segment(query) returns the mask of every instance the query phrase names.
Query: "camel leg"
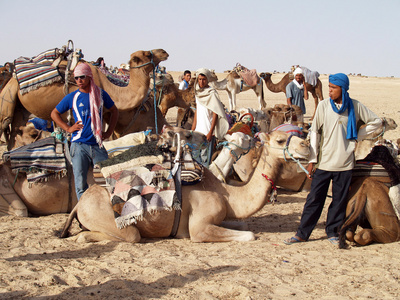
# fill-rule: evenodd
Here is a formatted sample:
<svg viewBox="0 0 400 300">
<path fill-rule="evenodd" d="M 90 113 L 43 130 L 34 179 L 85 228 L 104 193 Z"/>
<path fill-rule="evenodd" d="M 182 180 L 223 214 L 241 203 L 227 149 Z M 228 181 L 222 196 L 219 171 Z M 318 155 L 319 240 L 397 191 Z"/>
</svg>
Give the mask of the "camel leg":
<svg viewBox="0 0 400 300">
<path fill-rule="evenodd" d="M 314 99 L 315 106 L 314 110 L 313 115 L 310 120 L 312 121 L 315 115 L 316 110 L 318 105 L 319 99 L 318 101 L 318 97 L 315 92 L 316 91 L 313 91 L 311 92 Z"/>
<path fill-rule="evenodd" d="M 83 231 L 78 234 L 72 238 L 75 242 L 80 243 L 86 243 L 104 241 L 119 241 L 117 242 L 125 241 L 127 240 L 119 238 L 118 238 L 102 232 L 92 231 Z M 139 242 L 135 240 L 133 241 L 127 241 L 128 242 Z"/>
<path fill-rule="evenodd" d="M 221 224 L 222 227 L 235 230 L 242 230 L 240 231 L 248 230 L 248 224 L 246 222 L 230 221 L 223 221 Z"/>
<path fill-rule="evenodd" d="M 235 110 L 236 108 L 235 102 L 234 97 L 235 99 L 235 93 L 228 90 L 227 90 L 229 101 L 229 107 L 230 111 Z"/>
<path fill-rule="evenodd" d="M 382 227 L 383 228 L 373 229 L 364 229 L 357 233 L 354 237 L 355 242 L 361 245 L 366 245 L 370 244 L 374 242 L 383 243 L 388 243 L 395 242 L 397 239 L 397 234 L 386 229 Z"/>
<path fill-rule="evenodd" d="M 229 229 L 221 227 L 214 225 L 209 224 L 204 226 L 200 231 L 198 227 L 194 230 L 190 226 L 190 235 L 191 241 L 196 242 L 221 242 L 238 241 L 242 242 L 255 240 L 255 236 L 253 232 L 247 231 L 241 231 Z"/>
</svg>

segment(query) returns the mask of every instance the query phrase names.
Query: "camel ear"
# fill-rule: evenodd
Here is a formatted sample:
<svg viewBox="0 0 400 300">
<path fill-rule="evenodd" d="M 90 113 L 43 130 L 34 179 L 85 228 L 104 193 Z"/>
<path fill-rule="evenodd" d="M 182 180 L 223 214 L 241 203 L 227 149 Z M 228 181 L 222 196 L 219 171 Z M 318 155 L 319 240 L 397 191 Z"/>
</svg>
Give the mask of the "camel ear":
<svg viewBox="0 0 400 300">
<path fill-rule="evenodd" d="M 18 127 L 16 131 L 17 135 L 21 135 L 22 137 L 24 126 L 20 126 L 19 129 Z"/>
<path fill-rule="evenodd" d="M 192 132 L 189 130 L 186 131 L 185 129 L 184 134 L 185 138 L 186 138 L 188 139 L 192 137 Z"/>
<path fill-rule="evenodd" d="M 172 131 L 169 131 L 167 132 L 170 137 L 174 137 L 175 132 L 171 130 Z"/>
</svg>

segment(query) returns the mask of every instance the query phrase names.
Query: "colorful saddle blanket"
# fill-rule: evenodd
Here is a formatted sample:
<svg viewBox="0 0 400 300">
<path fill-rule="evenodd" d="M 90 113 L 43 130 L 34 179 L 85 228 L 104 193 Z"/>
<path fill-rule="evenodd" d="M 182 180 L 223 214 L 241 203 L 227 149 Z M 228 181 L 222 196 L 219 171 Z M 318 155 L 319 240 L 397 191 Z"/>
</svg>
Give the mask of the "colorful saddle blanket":
<svg viewBox="0 0 400 300">
<path fill-rule="evenodd" d="M 164 210 L 180 209 L 180 206 L 175 189 L 175 183 L 170 169 L 163 165 L 163 159 L 162 152 L 158 149 L 157 141 L 144 144 L 138 145 L 131 148 L 119 155 L 98 164 L 105 179 L 111 196 L 110 200 L 114 211 L 116 224 L 118 228 L 122 228 L 141 220 L 146 213 L 153 213 L 157 211 Z"/>
<path fill-rule="evenodd" d="M 260 82 L 260 78 L 257 73 L 255 69 L 251 70 L 248 69 L 242 66 L 238 63 L 234 69 L 241 77 L 246 85 L 250 87 L 254 87 L 255 86 Z"/>
<path fill-rule="evenodd" d="M 4 161 L 10 161 L 13 173 L 22 172 L 26 172 L 29 185 L 42 181 L 47 181 L 49 177 L 61 178 L 67 174 L 65 155 L 63 149 L 63 143 L 56 141 L 55 137 L 49 137 L 4 153 L 3 158 Z"/>
<path fill-rule="evenodd" d="M 57 49 L 54 49 L 43 52 L 37 56 L 32 58 L 22 57 L 17 58 L 14 62 L 15 66 L 15 72 L 19 85 L 21 94 L 24 94 L 32 90 L 38 89 L 39 87 L 46 86 L 55 82 L 61 82 L 62 78 L 57 68 L 52 66 L 53 61 L 57 58 Z"/>
<path fill-rule="evenodd" d="M 114 74 L 108 71 L 109 70 L 102 66 L 98 67 L 98 68 L 107 78 L 107 79 L 115 85 L 119 86 L 124 87 L 128 85 L 130 80 L 130 76 L 126 75 L 120 75 Z"/>
</svg>

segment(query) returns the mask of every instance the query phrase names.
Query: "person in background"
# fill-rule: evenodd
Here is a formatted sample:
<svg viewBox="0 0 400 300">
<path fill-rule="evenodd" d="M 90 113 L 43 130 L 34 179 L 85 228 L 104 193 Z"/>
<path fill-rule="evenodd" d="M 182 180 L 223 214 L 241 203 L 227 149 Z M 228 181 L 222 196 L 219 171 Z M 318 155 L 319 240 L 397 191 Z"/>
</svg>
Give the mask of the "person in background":
<svg viewBox="0 0 400 300">
<path fill-rule="evenodd" d="M 186 90 L 188 88 L 190 80 L 191 80 L 191 71 L 187 70 L 185 70 L 183 75 L 183 79 L 180 84 L 179 87 L 180 90 Z"/>
<path fill-rule="evenodd" d="M 308 101 L 308 93 L 306 87 L 305 79 L 301 69 L 302 68 L 298 67 L 293 71 L 294 77 L 293 81 L 289 83 L 286 87 L 286 91 L 287 103 L 289 106 L 296 105 L 301 108 L 302 114 L 297 116 L 297 121 L 302 122 L 304 121 L 304 114 L 306 113 L 306 109 L 304 99 Z"/>
<path fill-rule="evenodd" d="M 357 140 L 361 140 L 367 135 L 380 127 L 382 121 L 378 116 L 357 100 L 351 99 L 348 93 L 349 81 L 347 75 L 339 73 L 329 76 L 329 98 L 322 101 L 318 104 L 313 122 L 310 131 L 310 145 L 311 151 L 310 160 L 307 168 L 309 178 L 312 178 L 311 190 L 307 197 L 301 218 L 300 224 L 295 235 L 289 239 L 283 240 L 285 244 L 290 245 L 295 243 L 304 242 L 308 240 L 320 217 L 324 206 L 329 186 L 332 181 L 332 200 L 328 210 L 325 230 L 329 241 L 335 245 L 339 245 L 338 232 L 345 216 L 348 192 L 352 176 L 352 170 L 355 164 L 355 157 L 354 152 Z M 361 121 L 368 125 L 357 131 L 357 121 Z"/>
<path fill-rule="evenodd" d="M 211 77 L 211 73 L 208 69 L 202 68 L 196 71 L 195 95 L 196 103 L 196 109 L 194 119 L 191 130 L 203 133 L 206 137 L 208 144 L 206 151 L 201 151 L 200 157 L 197 161 L 207 167 L 210 165 L 215 142 L 215 138 L 222 140 L 229 129 L 229 125 L 222 102 L 220 100 L 218 92 L 213 88 L 209 86 L 209 81 Z"/>
</svg>

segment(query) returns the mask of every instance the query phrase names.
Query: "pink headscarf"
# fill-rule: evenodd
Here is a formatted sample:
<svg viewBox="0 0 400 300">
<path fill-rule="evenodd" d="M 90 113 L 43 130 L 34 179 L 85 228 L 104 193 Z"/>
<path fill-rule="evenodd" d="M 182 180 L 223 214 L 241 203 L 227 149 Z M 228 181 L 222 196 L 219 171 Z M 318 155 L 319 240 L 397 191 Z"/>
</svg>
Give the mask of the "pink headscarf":
<svg viewBox="0 0 400 300">
<path fill-rule="evenodd" d="M 103 103 L 102 101 L 101 92 L 100 88 L 94 83 L 93 76 L 91 69 L 89 65 L 85 63 L 81 63 L 76 66 L 74 73 L 74 77 L 78 76 L 85 75 L 90 78 L 90 90 L 89 94 L 90 106 L 91 124 L 91 128 L 96 140 L 100 147 L 102 146 L 102 123 L 100 113 L 99 113 Z"/>
</svg>

